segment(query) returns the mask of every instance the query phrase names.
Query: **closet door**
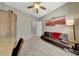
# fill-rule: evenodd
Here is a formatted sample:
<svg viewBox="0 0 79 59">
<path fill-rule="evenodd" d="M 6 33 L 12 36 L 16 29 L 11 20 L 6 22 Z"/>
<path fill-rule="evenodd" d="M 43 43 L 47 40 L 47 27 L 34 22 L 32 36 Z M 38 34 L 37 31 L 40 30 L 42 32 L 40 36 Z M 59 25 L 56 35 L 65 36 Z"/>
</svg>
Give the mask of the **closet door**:
<svg viewBox="0 0 79 59">
<path fill-rule="evenodd" d="M 17 19 L 16 14 L 11 13 L 11 36 L 16 36 L 16 17 Z"/>
<path fill-rule="evenodd" d="M 9 12 L 4 11 L 0 11 L 0 35 L 1 37 L 5 37 L 10 36 L 11 32 L 11 27 L 10 23 L 11 21 L 9 16 Z"/>
<path fill-rule="evenodd" d="M 36 32 L 38 37 L 41 37 L 42 33 L 42 21 L 38 21 L 36 24 Z"/>
</svg>

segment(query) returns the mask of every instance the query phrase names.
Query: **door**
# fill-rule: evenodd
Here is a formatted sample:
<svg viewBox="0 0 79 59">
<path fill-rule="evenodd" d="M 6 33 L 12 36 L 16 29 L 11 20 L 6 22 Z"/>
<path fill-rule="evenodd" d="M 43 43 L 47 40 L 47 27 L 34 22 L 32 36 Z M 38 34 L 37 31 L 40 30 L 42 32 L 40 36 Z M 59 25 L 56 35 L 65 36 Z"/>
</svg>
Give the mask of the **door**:
<svg viewBox="0 0 79 59">
<path fill-rule="evenodd" d="M 31 36 L 36 36 L 36 21 L 32 21 L 31 24 Z"/>
<path fill-rule="evenodd" d="M 5 11 L 0 11 L 0 36 L 2 37 L 6 36 L 10 36 L 11 29 L 10 26 L 11 26 L 10 23 L 9 13 Z"/>
<path fill-rule="evenodd" d="M 16 32 L 15 33 L 16 27 L 16 15 L 7 11 L 1 10 L 0 11 L 0 37 L 6 37 L 15 36 Z"/>
<path fill-rule="evenodd" d="M 36 24 L 36 35 L 39 37 L 41 37 L 42 33 L 42 21 L 38 21 Z"/>
</svg>

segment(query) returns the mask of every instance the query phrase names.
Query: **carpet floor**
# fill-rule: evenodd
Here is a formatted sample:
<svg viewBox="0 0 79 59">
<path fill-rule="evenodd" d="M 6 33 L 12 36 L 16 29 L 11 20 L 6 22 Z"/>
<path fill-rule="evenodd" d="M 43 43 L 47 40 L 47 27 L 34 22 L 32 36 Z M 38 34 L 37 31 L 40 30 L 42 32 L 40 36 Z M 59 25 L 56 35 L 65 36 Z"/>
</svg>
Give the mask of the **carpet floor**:
<svg viewBox="0 0 79 59">
<path fill-rule="evenodd" d="M 33 37 L 30 39 L 25 40 L 21 50 L 19 53 L 19 56 L 75 56 L 75 54 L 71 53 L 70 52 L 66 50 L 62 50 L 62 49 L 56 46 L 46 42 L 41 39 L 42 38 L 37 37 Z"/>
</svg>

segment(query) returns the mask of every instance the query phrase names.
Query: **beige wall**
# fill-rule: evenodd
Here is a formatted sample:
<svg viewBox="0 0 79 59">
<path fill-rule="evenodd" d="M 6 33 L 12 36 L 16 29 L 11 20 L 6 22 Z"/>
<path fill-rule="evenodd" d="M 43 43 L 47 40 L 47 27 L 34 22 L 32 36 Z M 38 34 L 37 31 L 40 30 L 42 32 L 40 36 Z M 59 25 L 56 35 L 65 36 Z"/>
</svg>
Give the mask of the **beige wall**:
<svg viewBox="0 0 79 59">
<path fill-rule="evenodd" d="M 35 21 L 39 19 L 38 18 L 28 14 L 16 9 L 6 5 L 4 3 L 0 3 L 0 9 L 8 11 L 10 9 L 14 11 L 15 14 L 16 12 L 17 16 L 17 28 L 16 32 L 17 36 L 17 41 L 20 37 L 24 37 L 22 38 L 27 39 L 31 38 L 31 22 L 35 20 Z"/>
<path fill-rule="evenodd" d="M 68 3 L 63 6 L 59 8 L 58 8 L 50 13 L 42 17 L 41 18 L 42 22 L 43 20 L 43 33 L 46 29 L 48 31 L 49 30 L 50 32 L 51 31 L 56 30 L 51 28 L 50 29 L 50 30 L 49 29 L 49 26 L 47 29 L 44 22 L 45 20 L 49 20 L 53 17 L 61 16 L 66 15 L 66 21 L 69 20 L 75 20 L 78 16 L 79 18 L 79 11 L 78 13 L 79 9 L 79 3 L 77 2 L 71 2 L 69 3 Z M 63 27 L 57 28 L 57 31 L 61 32 L 59 31 L 67 33 L 69 37 L 68 38 L 69 40 L 73 40 L 73 32 L 72 28 L 74 27 L 71 26 L 67 26 Z M 77 39 L 78 39 L 78 38 L 77 37 Z"/>
</svg>

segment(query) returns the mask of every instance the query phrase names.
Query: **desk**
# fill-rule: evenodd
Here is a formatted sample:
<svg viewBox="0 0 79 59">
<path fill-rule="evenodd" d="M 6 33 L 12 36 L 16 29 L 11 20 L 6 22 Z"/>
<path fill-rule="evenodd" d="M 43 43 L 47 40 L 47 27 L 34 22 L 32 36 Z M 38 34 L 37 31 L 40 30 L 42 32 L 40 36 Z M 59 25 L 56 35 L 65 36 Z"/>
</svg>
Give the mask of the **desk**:
<svg viewBox="0 0 79 59">
<path fill-rule="evenodd" d="M 70 49 L 70 52 L 75 53 L 77 55 L 79 55 L 79 41 L 69 41 L 69 43 L 73 44 L 72 49 Z"/>
<path fill-rule="evenodd" d="M 72 40 L 74 41 L 70 41 L 69 39 L 69 45 L 74 46 L 74 44 L 79 44 L 79 43 L 78 39 L 77 41 Z"/>
<path fill-rule="evenodd" d="M 15 45 L 14 46 L 15 42 L 15 37 L 7 37 L 1 38 L 0 36 L 0 56 L 11 56 L 12 52 L 13 49 Z"/>
<path fill-rule="evenodd" d="M 69 41 L 69 43 L 75 44 L 79 44 L 79 42 L 77 41 Z"/>
</svg>

